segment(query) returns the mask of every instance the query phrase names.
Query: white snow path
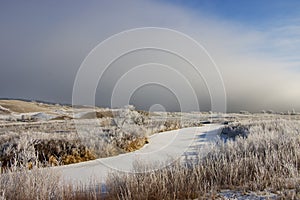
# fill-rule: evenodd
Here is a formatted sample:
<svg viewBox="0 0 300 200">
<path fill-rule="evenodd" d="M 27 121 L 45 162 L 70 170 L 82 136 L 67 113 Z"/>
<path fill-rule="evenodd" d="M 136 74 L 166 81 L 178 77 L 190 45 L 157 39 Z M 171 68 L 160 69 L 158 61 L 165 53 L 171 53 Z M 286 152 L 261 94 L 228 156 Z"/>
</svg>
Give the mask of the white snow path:
<svg viewBox="0 0 300 200">
<path fill-rule="evenodd" d="M 142 148 L 137 151 L 106 158 L 102 158 L 85 162 L 63 166 L 55 167 L 52 169 L 58 170 L 61 175 L 62 180 L 66 183 L 88 185 L 93 183 L 93 181 L 104 183 L 108 173 L 114 170 L 117 170 L 125 172 L 133 172 L 136 161 L 144 164 L 160 164 L 176 159 L 181 158 L 185 155 L 190 156 L 194 156 L 197 147 L 215 139 L 222 127 L 222 125 L 216 125 L 213 124 L 200 127 L 193 127 L 159 133 L 149 137 L 149 144 L 147 144 Z M 155 165 L 156 169 L 163 166 Z"/>
</svg>

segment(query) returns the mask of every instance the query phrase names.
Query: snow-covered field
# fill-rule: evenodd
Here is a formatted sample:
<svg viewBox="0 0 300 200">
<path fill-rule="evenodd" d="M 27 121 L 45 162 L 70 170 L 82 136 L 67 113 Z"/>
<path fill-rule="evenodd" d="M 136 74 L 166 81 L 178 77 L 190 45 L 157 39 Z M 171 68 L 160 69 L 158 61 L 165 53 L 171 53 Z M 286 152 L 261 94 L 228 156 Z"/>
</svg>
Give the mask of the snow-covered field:
<svg viewBox="0 0 300 200">
<path fill-rule="evenodd" d="M 28 200 L 37 195 L 36 191 L 44 191 L 40 195 L 41 199 L 53 191 L 57 197 L 64 194 L 75 195 L 79 192 L 88 193 L 90 188 L 94 188 L 105 185 L 109 188 L 111 197 L 115 197 L 121 194 L 127 196 L 138 188 L 141 192 L 132 194 L 138 200 L 144 195 L 167 195 L 171 198 L 175 191 L 177 196 L 183 195 L 190 199 L 190 195 L 211 194 L 206 189 L 210 188 L 215 192 L 210 195 L 218 194 L 226 199 L 239 199 L 245 191 L 238 190 L 242 187 L 246 188 L 248 197 L 260 199 L 260 195 L 253 194 L 248 192 L 263 190 L 272 198 L 277 195 L 285 196 L 298 195 L 297 191 L 299 177 L 298 166 L 300 154 L 299 124 L 300 116 L 296 113 L 261 113 L 251 114 L 247 112 L 226 114 L 209 112 L 189 113 L 149 112 L 136 110 L 132 107 L 114 109 L 61 106 L 32 102 L 8 101 L 0 101 L 0 164 L 1 168 L 0 181 L 0 190 L 11 199 L 22 198 L 15 191 L 23 192 L 21 188 L 31 188 L 31 192 L 25 193 Z M 75 186 L 73 192 L 68 189 L 70 185 Z M 286 189 L 290 189 L 291 194 L 285 194 Z M 190 192 L 180 193 L 180 189 Z M 134 173 L 147 171 L 152 173 Z M 231 190 L 222 192 L 222 188 Z M 22 171 L 22 173 L 13 173 L 17 171 Z"/>
</svg>

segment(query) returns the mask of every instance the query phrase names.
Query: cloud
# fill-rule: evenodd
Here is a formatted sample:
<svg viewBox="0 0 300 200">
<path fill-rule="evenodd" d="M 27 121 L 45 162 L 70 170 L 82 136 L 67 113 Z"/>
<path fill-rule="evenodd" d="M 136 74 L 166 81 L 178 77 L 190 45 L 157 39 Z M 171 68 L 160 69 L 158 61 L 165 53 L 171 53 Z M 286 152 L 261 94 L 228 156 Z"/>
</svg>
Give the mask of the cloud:
<svg viewBox="0 0 300 200">
<path fill-rule="evenodd" d="M 89 52 L 99 43 L 110 36 L 124 30 L 133 28 L 154 26 L 174 29 L 191 36 L 206 48 L 218 66 L 223 78 L 227 94 L 229 111 L 237 111 L 241 110 L 258 111 L 262 109 L 271 109 L 281 111 L 295 109 L 300 110 L 299 97 L 300 71 L 291 69 L 299 64 L 299 25 L 287 24 L 262 30 L 257 30 L 240 23 L 218 18 L 201 11 L 197 12 L 169 3 L 143 0 L 126 2 L 122 1 L 91 1 L 87 3 L 80 2 L 64 3 L 52 3 L 46 6 L 41 2 L 37 2 L 32 9 L 25 3 L 3 6 L 2 9 L 7 9 L 0 22 L 4 30 L 0 37 L 0 58 L 1 62 L 0 89 L 2 97 L 21 97 L 71 103 L 73 82 L 80 65 Z M 141 108 L 148 108 L 156 102 L 167 103 L 158 97 L 161 96 L 163 89 L 147 89 L 149 96 L 140 89 L 131 101 Z M 115 82 L 111 81 L 114 75 L 120 72 L 117 65 L 107 79 L 104 86 L 99 86 L 97 103 L 102 106 L 109 106 L 111 90 Z M 202 94 L 206 105 L 204 110 L 209 110 L 210 105 L 209 96 L 205 87 L 201 85 L 197 95 L 200 99 Z M 13 17 L 10 11 L 17 8 L 23 18 Z M 175 110 L 178 103 L 174 101 L 174 106 L 167 106 Z M 160 98 L 169 99 L 174 96 L 170 95 Z M 153 98 L 156 90 L 158 98 Z M 281 59 L 277 59 L 280 54 Z M 152 100 L 148 100 L 150 95 Z"/>
</svg>

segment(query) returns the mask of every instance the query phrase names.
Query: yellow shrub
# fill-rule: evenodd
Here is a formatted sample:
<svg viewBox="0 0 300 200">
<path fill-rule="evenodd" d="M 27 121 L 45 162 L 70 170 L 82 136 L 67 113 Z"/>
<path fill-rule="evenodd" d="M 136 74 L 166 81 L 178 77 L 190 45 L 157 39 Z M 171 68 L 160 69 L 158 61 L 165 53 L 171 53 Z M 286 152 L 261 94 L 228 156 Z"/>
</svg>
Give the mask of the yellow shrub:
<svg viewBox="0 0 300 200">
<path fill-rule="evenodd" d="M 146 144 L 149 143 L 148 139 L 145 137 L 141 138 L 139 138 L 132 140 L 134 141 L 129 142 L 129 143 L 125 148 L 124 150 L 128 152 L 132 152 L 141 148 Z"/>
</svg>

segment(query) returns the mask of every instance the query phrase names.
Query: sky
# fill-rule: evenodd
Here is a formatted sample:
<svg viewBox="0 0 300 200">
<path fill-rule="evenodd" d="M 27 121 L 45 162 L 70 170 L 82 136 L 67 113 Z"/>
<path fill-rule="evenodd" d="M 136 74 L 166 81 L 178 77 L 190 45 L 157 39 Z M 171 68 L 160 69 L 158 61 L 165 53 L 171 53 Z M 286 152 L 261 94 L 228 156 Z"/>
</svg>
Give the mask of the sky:
<svg viewBox="0 0 300 200">
<path fill-rule="evenodd" d="M 0 70 L 0 98 L 19 98 L 41 100 L 62 103 L 72 103 L 75 82 L 83 63 L 91 52 L 102 42 L 115 35 L 127 30 L 146 27 L 156 27 L 175 30 L 188 36 L 201 45 L 209 54 L 218 70 L 226 95 L 226 109 L 229 113 L 244 110 L 255 112 L 263 110 L 285 111 L 294 109 L 300 112 L 300 2 L 295 0 L 280 1 L 262 0 L 247 1 L 227 0 L 192 0 L 188 1 L 178 0 L 134 0 L 130 1 L 112 0 L 95 1 L 65 0 L 44 1 L 32 0 L 27 1 L 5 0 L 0 2 Z M 191 105 L 196 96 L 200 111 L 212 110 L 212 97 L 211 90 L 214 90 L 213 80 L 208 80 L 214 71 L 197 77 L 189 64 L 168 52 L 144 49 L 140 51 L 132 52 L 112 62 L 103 76 L 91 74 L 99 79 L 93 99 L 97 105 L 105 107 L 117 107 L 127 103 L 133 104 L 139 109 L 149 110 L 155 107 L 161 107 L 169 111 L 193 111 L 193 107 L 182 108 L 182 105 Z M 192 49 L 181 47 L 188 54 L 199 53 L 199 57 L 206 55 L 205 52 L 192 52 Z M 203 56 L 203 62 L 199 67 L 200 71 L 211 65 Z M 128 41 L 111 46 L 112 50 L 122 49 Z M 169 44 L 174 44 L 178 40 L 162 36 L 161 41 L 170 40 Z M 153 35 L 149 33 L 149 40 L 158 40 Z M 130 87 L 136 86 L 134 91 L 128 94 Z M 98 55 L 98 59 L 104 59 L 104 55 Z M 144 68 L 133 68 L 145 64 Z M 87 84 L 91 77 L 85 77 Z M 149 82 L 140 82 L 145 79 Z M 159 84 L 160 81 L 166 84 Z"/>
</svg>

